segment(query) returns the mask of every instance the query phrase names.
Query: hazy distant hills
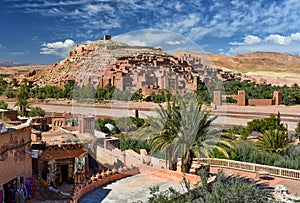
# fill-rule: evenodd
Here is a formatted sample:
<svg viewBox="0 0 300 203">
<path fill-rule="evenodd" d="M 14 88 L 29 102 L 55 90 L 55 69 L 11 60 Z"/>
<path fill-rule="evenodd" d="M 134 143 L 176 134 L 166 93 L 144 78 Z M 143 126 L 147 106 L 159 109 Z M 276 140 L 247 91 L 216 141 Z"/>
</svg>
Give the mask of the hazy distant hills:
<svg viewBox="0 0 300 203">
<path fill-rule="evenodd" d="M 27 66 L 30 64 L 28 63 L 18 63 L 10 61 L 11 62 L 0 62 L 0 67 L 12 67 L 23 66 Z"/>
</svg>

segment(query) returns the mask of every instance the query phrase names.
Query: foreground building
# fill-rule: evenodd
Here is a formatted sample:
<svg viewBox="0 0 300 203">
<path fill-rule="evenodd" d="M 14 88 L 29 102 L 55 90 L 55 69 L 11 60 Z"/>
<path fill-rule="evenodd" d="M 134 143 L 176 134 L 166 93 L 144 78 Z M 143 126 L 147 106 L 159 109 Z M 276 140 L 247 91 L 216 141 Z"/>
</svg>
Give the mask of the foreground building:
<svg viewBox="0 0 300 203">
<path fill-rule="evenodd" d="M 0 128 L 0 195 L 0 202 L 4 202 L 8 203 L 13 202 L 25 202 L 26 199 L 30 199 L 34 197 L 34 180 L 32 177 L 32 159 L 30 154 L 31 144 L 31 126 L 18 126 L 15 128 L 8 128 L 3 124 L 1 124 Z"/>
</svg>

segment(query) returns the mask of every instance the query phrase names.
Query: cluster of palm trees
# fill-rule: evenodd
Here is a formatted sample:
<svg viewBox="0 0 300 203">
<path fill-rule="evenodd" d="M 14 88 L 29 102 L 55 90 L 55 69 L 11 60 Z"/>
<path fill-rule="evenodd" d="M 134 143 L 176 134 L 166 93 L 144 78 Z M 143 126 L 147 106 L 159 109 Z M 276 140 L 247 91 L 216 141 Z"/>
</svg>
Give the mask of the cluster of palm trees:
<svg viewBox="0 0 300 203">
<path fill-rule="evenodd" d="M 210 124 L 217 118 L 211 116 L 210 112 L 206 108 L 202 109 L 202 105 L 199 101 L 195 94 L 188 94 L 181 96 L 175 95 L 172 102 L 168 101 L 167 104 L 166 109 L 161 106 L 157 111 L 158 116 L 154 117 L 149 117 L 149 126 L 140 129 L 137 133 L 137 136 L 149 139 L 152 147 L 151 151 L 154 152 L 160 151 L 166 153 L 166 157 L 169 163 L 169 170 L 176 170 L 178 157 L 181 159 L 181 172 L 189 173 L 194 158 L 200 159 L 202 157 L 208 157 L 212 154 L 212 150 L 216 148 L 228 158 L 228 154 L 226 149 L 233 148 L 233 145 L 231 141 L 228 137 L 224 137 L 221 130 Z"/>
</svg>

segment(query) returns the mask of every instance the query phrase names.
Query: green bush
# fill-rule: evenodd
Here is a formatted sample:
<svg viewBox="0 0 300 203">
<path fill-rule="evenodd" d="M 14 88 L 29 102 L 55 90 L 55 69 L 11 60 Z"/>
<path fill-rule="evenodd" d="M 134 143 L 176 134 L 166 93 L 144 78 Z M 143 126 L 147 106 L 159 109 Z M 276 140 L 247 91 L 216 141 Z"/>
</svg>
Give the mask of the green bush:
<svg viewBox="0 0 300 203">
<path fill-rule="evenodd" d="M 278 129 L 279 130 L 285 131 L 287 130 L 285 126 L 281 123 L 280 113 L 278 113 L 277 116 L 276 116 L 272 114 L 267 118 L 261 119 L 255 119 L 251 121 L 247 122 L 247 126 L 246 131 L 252 133 L 250 132 L 257 131 L 261 133 L 264 133 L 265 131 Z"/>
<path fill-rule="evenodd" d="M 242 141 L 240 141 L 236 146 L 234 153 L 230 154 L 230 159 L 240 161 L 260 164 L 273 166 L 293 169 L 300 170 L 300 146 L 296 146 L 292 145 L 284 152 L 282 154 L 270 153 L 263 151 L 257 150 L 252 142 Z"/>
<path fill-rule="evenodd" d="M 45 110 L 41 109 L 43 108 L 38 107 L 35 107 L 31 108 L 32 109 L 28 112 L 28 116 L 31 117 L 39 116 L 40 117 L 44 117 L 45 115 Z"/>
<path fill-rule="evenodd" d="M 122 150 L 126 150 L 131 149 L 138 153 L 140 153 L 140 149 L 146 149 L 148 153 L 150 152 L 151 148 L 150 144 L 145 140 L 141 140 L 132 138 L 125 136 L 123 134 L 119 137 L 120 141 L 120 149 Z"/>
<path fill-rule="evenodd" d="M 7 109 L 8 105 L 7 103 L 2 100 L 0 100 L 0 109 Z"/>
<path fill-rule="evenodd" d="M 114 126 L 115 126 L 115 131 L 113 132 L 117 133 L 121 131 L 118 129 L 114 120 L 109 118 L 104 118 L 106 119 L 97 119 L 95 122 L 95 129 L 101 131 L 105 133 L 111 133 L 109 129 L 105 127 L 105 124 L 109 123 L 110 124 Z"/>
</svg>

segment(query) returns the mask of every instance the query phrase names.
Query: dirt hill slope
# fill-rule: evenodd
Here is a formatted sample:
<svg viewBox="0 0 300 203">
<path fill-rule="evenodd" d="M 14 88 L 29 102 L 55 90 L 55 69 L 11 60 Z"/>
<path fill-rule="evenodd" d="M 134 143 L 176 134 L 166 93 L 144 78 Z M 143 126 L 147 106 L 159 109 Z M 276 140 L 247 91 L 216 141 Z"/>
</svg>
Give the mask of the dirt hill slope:
<svg viewBox="0 0 300 203">
<path fill-rule="evenodd" d="M 112 63 L 118 58 L 125 56 L 132 56 L 137 53 L 164 54 L 162 50 L 149 47 L 135 47 L 111 41 L 107 42 L 100 40 L 89 44 L 79 45 L 70 52 L 70 56 L 61 61 L 49 66 L 33 67 L 28 68 L 20 67 L 5 69 L 0 69 L 0 72 L 4 74 L 10 74 L 20 81 L 27 77 L 28 80 L 35 81 L 35 85 L 42 86 L 47 84 L 56 85 L 60 85 L 69 80 L 77 78 L 83 79 L 95 74 L 99 74 L 105 70 L 104 67 Z M 224 71 L 243 73 L 246 77 L 253 78 L 259 83 L 265 83 L 277 85 L 291 85 L 295 83 L 300 84 L 300 56 L 286 54 L 273 52 L 257 52 L 242 54 L 238 54 L 234 56 L 222 55 L 199 52 L 176 51 L 175 56 L 181 56 L 184 52 L 191 53 L 191 57 L 200 57 L 203 65 L 215 67 Z"/>
</svg>

